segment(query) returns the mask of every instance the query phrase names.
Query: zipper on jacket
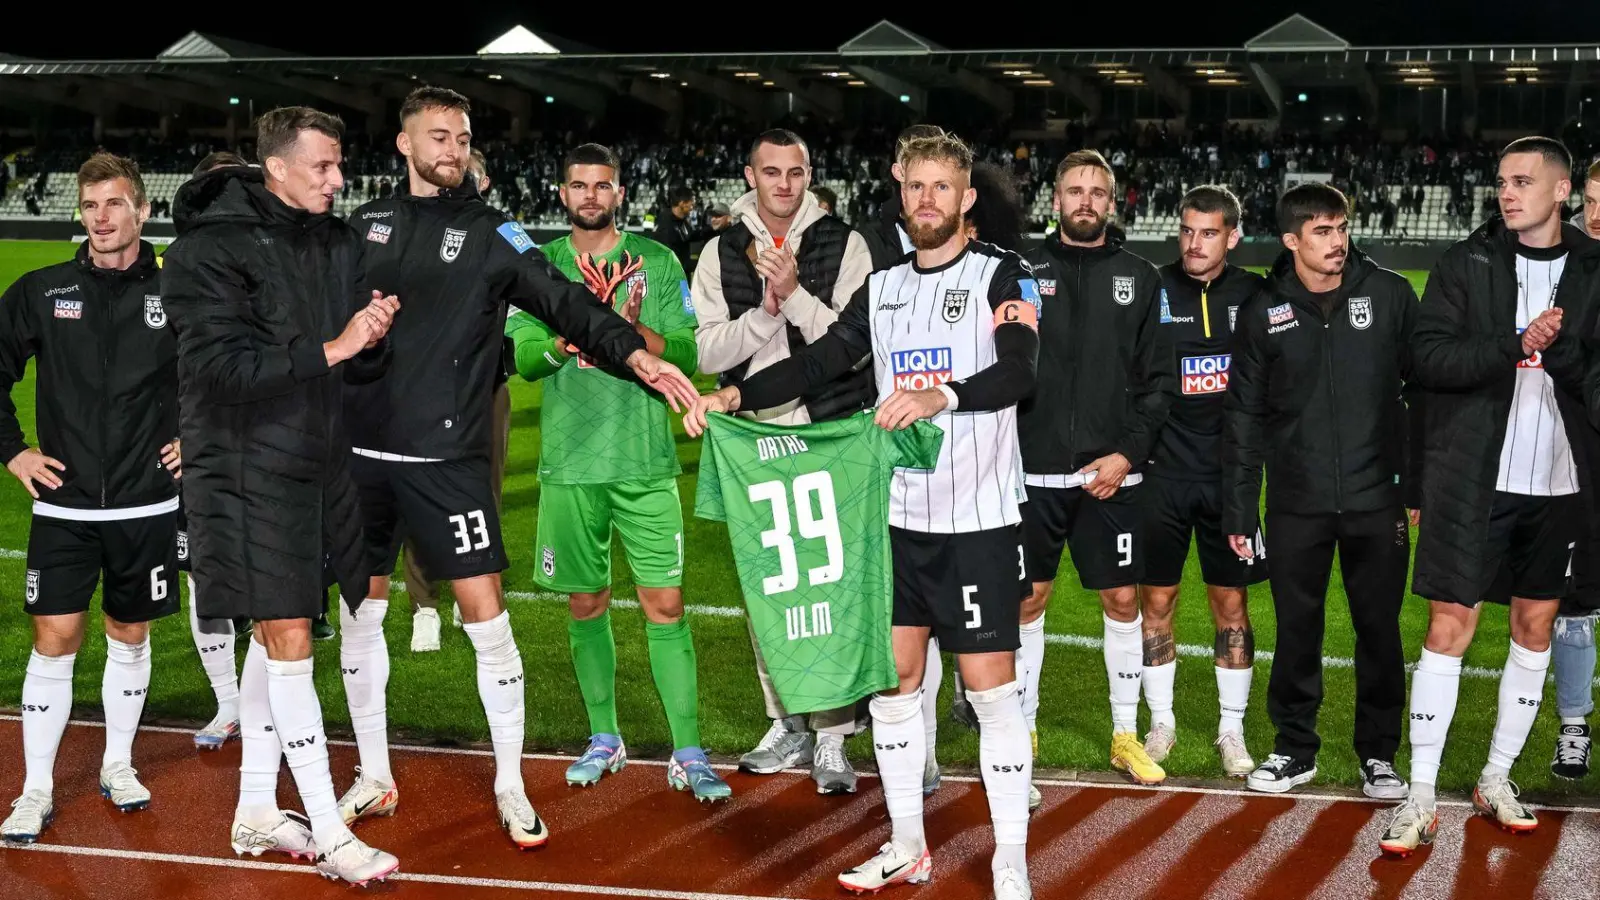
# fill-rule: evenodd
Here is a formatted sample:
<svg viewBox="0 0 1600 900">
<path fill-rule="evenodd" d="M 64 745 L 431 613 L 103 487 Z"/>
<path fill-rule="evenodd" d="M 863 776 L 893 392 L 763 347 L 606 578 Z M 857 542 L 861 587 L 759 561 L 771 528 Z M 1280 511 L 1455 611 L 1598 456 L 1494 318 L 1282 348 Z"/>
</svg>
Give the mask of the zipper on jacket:
<svg viewBox="0 0 1600 900">
<path fill-rule="evenodd" d="M 1334 463 L 1336 513 L 1342 515 L 1342 454 L 1339 441 L 1339 418 L 1337 412 L 1337 397 L 1335 373 L 1332 363 L 1332 352 L 1331 311 L 1330 318 L 1324 323 L 1325 333 L 1323 351 L 1329 381 L 1328 386 L 1330 398 L 1332 432 L 1335 458 Z"/>
<path fill-rule="evenodd" d="M 1201 301 L 1204 330 L 1204 335 L 1208 340 L 1212 336 L 1209 316 L 1208 297 L 1209 283 L 1202 286 Z"/>
<path fill-rule="evenodd" d="M 107 400 L 110 385 L 109 380 L 110 333 L 115 330 L 108 326 L 113 324 L 110 318 L 117 312 L 108 303 L 100 334 L 102 357 L 102 386 L 99 401 L 103 408 L 99 416 L 100 426 L 100 438 L 97 453 L 99 464 L 100 490 L 100 505 L 103 509 L 107 504 L 107 475 L 106 464 L 107 426 L 106 422 L 109 416 L 109 404 Z"/>
<path fill-rule="evenodd" d="M 1081 345 L 1079 336 L 1085 330 L 1081 327 L 1083 315 L 1082 310 L 1085 304 L 1082 287 L 1083 261 L 1080 255 L 1076 261 L 1075 289 L 1073 295 L 1075 306 L 1069 319 L 1073 323 L 1071 339 L 1072 363 L 1067 367 L 1072 381 L 1067 387 L 1067 396 L 1073 399 L 1069 413 L 1069 429 L 1066 466 L 1073 467 L 1075 463 L 1076 443 L 1076 413 L 1079 405 L 1076 397 L 1077 362 L 1081 357 Z"/>
</svg>

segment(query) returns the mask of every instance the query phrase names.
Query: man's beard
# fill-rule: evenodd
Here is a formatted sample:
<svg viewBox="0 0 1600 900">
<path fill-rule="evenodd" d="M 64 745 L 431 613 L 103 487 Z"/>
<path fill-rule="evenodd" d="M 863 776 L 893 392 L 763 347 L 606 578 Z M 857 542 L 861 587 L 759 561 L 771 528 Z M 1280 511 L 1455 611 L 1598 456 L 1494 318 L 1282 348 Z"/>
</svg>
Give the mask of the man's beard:
<svg viewBox="0 0 1600 900">
<path fill-rule="evenodd" d="M 415 163 L 416 172 L 425 182 L 442 189 L 453 189 L 460 186 L 464 180 L 465 170 L 459 167 L 449 170 L 441 170 L 439 163 L 425 165 L 419 161 Z"/>
<path fill-rule="evenodd" d="M 614 220 L 615 210 L 605 210 L 590 217 L 585 217 L 572 209 L 568 209 L 568 218 L 570 223 L 581 230 L 590 231 L 602 231 L 610 229 Z"/>
<path fill-rule="evenodd" d="M 947 216 L 942 218 L 938 224 L 921 224 L 915 219 L 914 214 L 907 214 L 905 224 L 908 237 L 915 248 L 919 250 L 932 250 L 943 246 L 955 235 L 961 225 L 960 216 Z"/>
<path fill-rule="evenodd" d="M 1093 221 L 1086 222 L 1078 218 L 1076 211 L 1074 214 L 1065 218 L 1061 224 L 1062 231 L 1072 241 L 1082 243 L 1097 241 L 1106 231 L 1108 218 L 1095 212 Z"/>
</svg>

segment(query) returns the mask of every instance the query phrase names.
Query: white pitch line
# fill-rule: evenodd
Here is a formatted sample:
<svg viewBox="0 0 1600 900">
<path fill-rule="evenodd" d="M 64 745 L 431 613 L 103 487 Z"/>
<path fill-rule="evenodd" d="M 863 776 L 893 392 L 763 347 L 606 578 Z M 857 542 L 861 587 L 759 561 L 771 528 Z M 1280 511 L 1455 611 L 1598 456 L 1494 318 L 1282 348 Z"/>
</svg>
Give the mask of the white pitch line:
<svg viewBox="0 0 1600 900">
<path fill-rule="evenodd" d="M 1364 803 L 1370 805 L 1392 805 L 1393 801 L 1381 800 L 1355 795 L 1294 792 L 1276 795 L 1236 788 L 1207 787 L 1202 785 L 1141 785 L 1130 782 L 1095 781 L 1067 778 L 1035 778 L 1034 783 L 1039 786 L 1134 791 L 1157 793 L 1182 793 L 1260 799 L 1274 796 L 1296 800 Z M 391 750 L 431 754 L 493 757 L 493 751 L 469 748 L 435 747 L 390 742 Z M 1530 808 L 1556 812 L 1600 815 L 1600 807 L 1541 805 L 1529 803 Z M 579 757 L 566 754 L 524 753 L 521 758 L 538 761 L 571 762 Z M 198 729 L 166 726 L 140 725 L 138 731 L 193 735 Z M 668 761 L 629 756 L 628 764 L 666 768 Z M 942 774 L 942 781 L 970 784 L 981 782 L 977 776 Z M 1439 799 L 1436 804 L 1447 807 L 1473 807 L 1471 801 Z M 104 728 L 104 722 L 89 720 L 70 720 L 68 724 L 83 727 Z M 811 771 L 806 768 L 782 769 L 783 774 L 810 777 Z M 737 764 L 711 763 L 713 769 L 731 772 L 738 771 Z M 356 742 L 330 739 L 325 742 L 330 746 L 357 747 Z M 860 779 L 878 779 L 878 773 L 866 770 L 857 770 Z M 19 715 L 0 713 L 0 721 L 21 722 Z"/>
<path fill-rule="evenodd" d="M 25 560 L 27 556 L 26 552 L 8 549 L 0 549 L 0 558 L 7 559 L 20 559 Z"/>
<path fill-rule="evenodd" d="M 418 882 L 477 888 L 493 888 L 553 893 L 571 893 L 643 898 L 647 900 L 793 900 L 789 898 L 612 886 L 414 873 L 402 872 L 389 876 L 389 880 Z M 37 843 L 24 845 L 5 843 L 0 845 L 7 849 L 68 855 L 264 871 L 318 874 L 313 866 L 178 854 Z"/>
</svg>

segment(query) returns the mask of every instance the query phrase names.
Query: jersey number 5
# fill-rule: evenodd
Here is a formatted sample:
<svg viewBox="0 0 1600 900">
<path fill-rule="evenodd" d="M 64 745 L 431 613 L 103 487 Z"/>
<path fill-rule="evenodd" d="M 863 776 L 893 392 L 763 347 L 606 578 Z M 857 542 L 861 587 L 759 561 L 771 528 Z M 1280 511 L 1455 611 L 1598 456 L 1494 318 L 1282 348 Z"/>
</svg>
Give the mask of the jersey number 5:
<svg viewBox="0 0 1600 900">
<path fill-rule="evenodd" d="M 838 581 L 843 573 L 844 560 L 832 479 L 828 471 L 819 471 L 795 477 L 791 486 L 800 536 L 805 539 L 824 539 L 827 558 L 826 564 L 808 570 L 809 585 L 816 586 Z M 774 527 L 761 533 L 762 546 L 778 550 L 780 573 L 763 579 L 763 593 L 768 596 L 793 590 L 799 585 L 798 564 L 794 539 L 791 530 L 789 491 L 780 479 L 748 486 L 748 496 L 752 503 L 763 501 L 771 505 Z M 813 510 L 811 495 L 815 495 L 817 510 Z"/>
</svg>

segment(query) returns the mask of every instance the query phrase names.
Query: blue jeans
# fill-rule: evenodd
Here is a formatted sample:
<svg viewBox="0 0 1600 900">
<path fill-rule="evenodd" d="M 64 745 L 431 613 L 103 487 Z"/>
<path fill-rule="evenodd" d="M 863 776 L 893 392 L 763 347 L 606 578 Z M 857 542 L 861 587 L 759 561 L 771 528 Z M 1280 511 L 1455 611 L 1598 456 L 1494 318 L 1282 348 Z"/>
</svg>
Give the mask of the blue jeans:
<svg viewBox="0 0 1600 900">
<path fill-rule="evenodd" d="M 1552 667 L 1554 671 L 1558 704 L 1558 714 L 1562 717 L 1585 717 L 1594 710 L 1592 683 L 1596 668 L 1595 615 L 1573 617 L 1561 616 L 1555 620 L 1552 641 Z"/>
</svg>

